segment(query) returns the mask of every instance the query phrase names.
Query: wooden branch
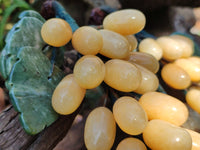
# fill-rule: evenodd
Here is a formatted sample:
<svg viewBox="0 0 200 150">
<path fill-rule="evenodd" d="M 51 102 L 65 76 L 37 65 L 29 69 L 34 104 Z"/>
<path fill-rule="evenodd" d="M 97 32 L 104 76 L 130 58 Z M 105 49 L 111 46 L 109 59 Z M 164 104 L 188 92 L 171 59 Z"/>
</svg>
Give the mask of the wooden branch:
<svg viewBox="0 0 200 150">
<path fill-rule="evenodd" d="M 59 142 L 63 139 L 71 126 L 75 117 L 79 111 L 79 110 L 72 114 L 67 116 L 60 116 L 58 120 L 50 126 L 45 129 L 45 130 L 38 134 L 33 136 L 27 134 L 22 127 L 18 119 L 19 115 L 14 109 L 11 105 L 8 108 L 3 111 L 0 115 L 0 150 L 37 150 L 52 150 L 57 144 Z"/>
</svg>

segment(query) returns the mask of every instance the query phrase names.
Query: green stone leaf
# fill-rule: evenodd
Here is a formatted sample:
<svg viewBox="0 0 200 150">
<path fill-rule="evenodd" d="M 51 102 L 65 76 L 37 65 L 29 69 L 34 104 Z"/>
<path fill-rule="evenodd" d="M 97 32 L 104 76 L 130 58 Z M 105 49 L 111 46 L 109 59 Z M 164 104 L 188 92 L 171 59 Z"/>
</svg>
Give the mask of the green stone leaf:
<svg viewBox="0 0 200 150">
<path fill-rule="evenodd" d="M 51 66 L 49 59 L 43 54 L 41 50 L 33 47 L 22 47 L 19 51 L 17 55 L 17 60 L 13 67 L 11 72 L 9 78 L 6 83 L 6 86 L 9 91 L 10 98 L 13 105 L 16 110 L 20 112 L 20 119 L 23 126 L 27 133 L 32 134 L 36 134 L 43 130 L 47 126 L 48 126 L 56 120 L 58 116 L 56 112 L 53 109 L 51 105 L 51 97 L 54 90 L 56 86 L 64 76 L 61 70 L 60 70 L 55 66 L 53 73 L 50 79 L 48 76 Z"/>
<path fill-rule="evenodd" d="M 24 46 L 31 46 L 37 48 L 41 50 L 46 44 L 42 39 L 41 34 L 40 36 L 40 31 L 43 24 L 43 22 L 37 18 L 35 17 L 27 17 L 28 11 L 27 13 L 23 12 L 25 13 L 23 18 L 17 23 L 14 26 L 10 31 L 7 36 L 6 41 L 6 45 L 3 50 L 0 59 L 0 67 L 1 65 L 0 71 L 2 75 L 5 79 L 7 79 L 13 66 L 16 61 L 16 56 L 20 48 Z"/>
</svg>

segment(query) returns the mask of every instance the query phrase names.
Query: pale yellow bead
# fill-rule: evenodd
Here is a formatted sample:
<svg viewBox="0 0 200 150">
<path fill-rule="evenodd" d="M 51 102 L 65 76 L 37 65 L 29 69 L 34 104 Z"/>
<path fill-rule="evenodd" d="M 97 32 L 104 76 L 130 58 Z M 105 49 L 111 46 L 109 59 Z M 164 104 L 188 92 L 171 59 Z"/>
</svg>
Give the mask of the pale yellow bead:
<svg viewBox="0 0 200 150">
<path fill-rule="evenodd" d="M 151 38 L 147 38 L 143 40 L 142 40 L 139 45 L 139 52 L 143 52 L 148 53 L 152 55 L 158 60 L 159 60 L 161 59 L 163 55 L 163 51 L 159 44 L 156 42 L 157 41 Z"/>
<path fill-rule="evenodd" d="M 190 135 L 185 129 L 181 128 L 162 120 L 157 120 L 151 120 L 147 125 L 143 133 L 143 138 L 145 143 L 150 149 L 155 150 L 191 150 L 192 146 L 192 139 Z"/>
<path fill-rule="evenodd" d="M 190 88 L 186 94 L 186 101 L 191 108 L 200 114 L 200 89 L 196 88 L 191 88 L 191 90 Z"/>
<path fill-rule="evenodd" d="M 180 67 L 172 63 L 167 63 L 169 64 L 164 65 L 161 71 L 161 76 L 162 78 L 165 82 L 166 83 L 171 87 L 175 89 L 179 89 L 179 90 L 188 88 L 191 84 L 191 80 L 189 74 L 184 70 Z"/>
<path fill-rule="evenodd" d="M 103 29 L 104 30 L 99 30 L 103 38 L 103 46 L 99 53 L 107 57 L 112 58 L 116 58 L 120 59 L 125 58 L 128 56 L 130 50 L 129 49 L 129 43 L 127 39 L 123 36 L 115 32 Z"/>
<path fill-rule="evenodd" d="M 73 33 L 72 40 L 72 44 L 75 49 L 80 53 L 84 55 L 95 55 L 99 52 L 103 45 L 103 39 L 101 35 L 98 30 L 95 29 L 91 27 L 87 26 L 84 26 L 79 28 Z"/>
<path fill-rule="evenodd" d="M 65 20 L 58 18 L 53 18 L 48 20 L 43 24 L 43 25 L 41 29 L 41 35 L 44 41 L 48 44 L 55 47 L 59 47 L 63 46 L 69 42 L 71 40 L 72 36 L 72 30 L 70 26 Z"/>
<path fill-rule="evenodd" d="M 187 120 L 189 112 L 185 104 L 176 98 L 166 94 L 158 92 L 150 92 L 143 94 L 139 100 L 139 102 L 144 109 L 148 116 L 149 121 L 150 120 L 155 119 L 159 119 L 167 121 L 175 125 L 179 126 L 181 125 Z"/>
<path fill-rule="evenodd" d="M 144 27 L 146 23 L 146 19 L 144 15 L 141 11 L 134 9 L 124 9 L 112 13 L 108 15 L 104 18 L 103 25 L 104 29 L 106 29 L 114 31 L 123 35 L 128 35 L 137 33 L 141 31 Z"/>
<path fill-rule="evenodd" d="M 181 47 L 179 43 L 175 40 L 171 38 L 166 36 L 161 36 L 163 37 L 160 37 L 156 40 L 158 44 L 159 44 L 163 51 L 163 58 L 168 61 L 173 61 L 177 59 L 182 57 L 183 52 Z"/>
<path fill-rule="evenodd" d="M 105 66 L 103 62 L 99 57 L 92 55 L 86 55 L 82 57 L 81 57 L 76 63 L 74 67 L 74 76 L 77 82 L 82 88 L 89 89 L 95 88 L 101 84 L 104 79 L 105 73 Z"/>
<path fill-rule="evenodd" d="M 182 35 L 171 35 L 173 36 L 169 36 L 174 39 L 178 42 L 179 42 L 180 45 L 183 51 L 183 53 L 181 57 L 182 58 L 186 58 L 192 56 L 192 55 L 194 52 L 194 44 L 192 40 L 187 37 L 186 37 Z"/>
<path fill-rule="evenodd" d="M 60 114 L 65 115 L 67 115 L 73 113 L 80 105 L 85 95 L 86 90 L 80 87 L 75 80 L 73 74 L 69 74 L 61 80 L 59 84 L 57 86 L 53 93 L 52 98 L 52 105 L 55 111 Z"/>
<path fill-rule="evenodd" d="M 121 141 L 118 145 L 116 149 L 117 150 L 147 150 L 147 149 L 144 143 L 140 140 L 136 138 L 130 137 L 128 138 L 126 138 Z"/>
<path fill-rule="evenodd" d="M 136 49 L 138 44 L 138 42 L 135 36 L 133 35 L 127 35 L 124 37 L 128 40 L 129 44 L 129 50 L 132 51 Z"/>
<path fill-rule="evenodd" d="M 188 73 L 191 79 L 191 81 L 196 82 L 200 81 L 200 66 L 199 66 L 193 62 L 185 58 L 179 58 L 181 59 L 177 59 L 174 63 L 180 67 Z"/>
<path fill-rule="evenodd" d="M 200 133 L 194 131 L 189 129 L 186 129 L 186 132 L 187 130 L 190 135 L 192 139 L 192 149 L 190 150 L 200 150 Z"/>
<path fill-rule="evenodd" d="M 124 60 L 116 59 L 112 59 L 108 61 L 105 64 L 106 71 L 104 80 L 106 84 L 115 89 L 121 91 L 126 92 L 130 92 L 138 88 L 141 82 L 141 73 L 138 68 L 134 65 Z"/>
<path fill-rule="evenodd" d="M 116 121 L 119 127 L 126 133 L 132 135 L 138 135 L 142 133 L 148 121 L 147 115 L 143 108 L 141 106 L 136 99 L 133 98 L 128 96 L 125 96 L 121 97 L 114 103 L 113 108 L 113 114 Z"/>
<path fill-rule="evenodd" d="M 156 72 L 158 71 L 160 66 L 158 60 L 150 54 L 146 53 L 138 52 L 130 52 L 128 57 L 124 60 L 126 60 L 132 63 L 135 63 L 142 66 L 146 68 L 154 73 L 158 73 Z"/>
<path fill-rule="evenodd" d="M 110 150 L 114 142 L 116 133 L 116 124 L 112 113 L 108 108 L 104 107 L 98 107 L 93 110 L 92 111 L 87 118 L 85 125 L 84 132 L 84 138 L 85 144 L 88 150 Z"/>
<path fill-rule="evenodd" d="M 139 65 L 135 64 L 138 69 L 140 70 L 142 78 L 141 82 L 138 88 L 135 90 L 133 91 L 139 94 L 143 94 L 147 92 L 156 91 L 158 88 L 159 84 L 159 80 L 157 76 L 153 73 L 147 69 Z"/>
</svg>

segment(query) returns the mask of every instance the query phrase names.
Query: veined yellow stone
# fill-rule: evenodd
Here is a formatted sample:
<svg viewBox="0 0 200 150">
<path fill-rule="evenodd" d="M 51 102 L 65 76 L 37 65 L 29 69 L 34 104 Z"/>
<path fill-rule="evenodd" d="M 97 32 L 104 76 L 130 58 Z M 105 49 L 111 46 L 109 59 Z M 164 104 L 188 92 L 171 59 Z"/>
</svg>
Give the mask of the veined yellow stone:
<svg viewBox="0 0 200 150">
<path fill-rule="evenodd" d="M 143 138 L 145 143 L 150 149 L 157 150 L 191 150 L 192 146 L 192 139 L 190 135 L 185 129 L 181 128 L 162 120 L 157 120 L 151 120 L 147 125 L 143 133 Z"/>
<path fill-rule="evenodd" d="M 185 104 L 176 98 L 166 94 L 158 92 L 149 92 L 144 94 L 143 94 L 139 100 L 139 102 L 147 114 L 149 120 L 155 119 L 159 119 L 167 121 L 175 125 L 179 126 L 181 125 L 187 120 L 188 116 L 188 110 Z"/>
<path fill-rule="evenodd" d="M 147 150 L 147 149 L 144 143 L 140 140 L 136 138 L 128 137 L 130 138 L 126 138 L 121 141 L 118 145 L 116 149 L 117 150 Z"/>
<path fill-rule="evenodd" d="M 72 40 L 72 44 L 75 49 L 80 53 L 84 55 L 95 55 L 99 52 L 103 45 L 103 39 L 101 35 L 98 30 L 97 30 L 92 27 L 86 26 L 84 26 L 79 28 L 73 33 Z"/>
<path fill-rule="evenodd" d="M 155 40 L 151 38 L 146 38 L 142 40 L 139 45 L 139 52 L 143 52 L 148 53 L 152 55 L 158 60 L 159 60 L 161 59 L 163 55 L 163 51 L 162 49 L 156 41 L 157 40 Z"/>
<path fill-rule="evenodd" d="M 117 90 L 125 92 L 130 92 L 138 88 L 141 82 L 141 73 L 137 67 L 129 62 L 128 62 L 124 60 L 116 59 L 112 59 L 108 61 L 105 64 L 106 71 L 104 80 L 106 84 Z"/>
<path fill-rule="evenodd" d="M 164 65 L 161 71 L 161 74 L 162 78 L 165 82 L 166 83 L 171 87 L 175 89 L 184 89 L 188 88 L 191 84 L 191 80 L 189 74 L 184 70 L 180 67 L 172 63 L 167 63 L 169 64 Z"/>
<path fill-rule="evenodd" d="M 122 96 L 124 97 L 121 97 L 114 103 L 113 108 L 113 114 L 116 121 L 119 127 L 126 133 L 132 135 L 138 135 L 142 133 L 147 124 L 148 120 L 146 112 L 144 110 L 138 102 L 137 100 L 131 97 L 127 96 Z"/>
<path fill-rule="evenodd" d="M 119 33 L 123 35 L 129 35 L 137 33 L 141 31 L 144 27 L 146 23 L 146 19 L 144 15 L 141 11 L 134 9 L 124 9 L 112 13 L 108 15 L 104 18 L 103 25 L 104 29 L 112 30 L 113 31 Z"/>
<path fill-rule="evenodd" d="M 52 98 L 52 105 L 55 111 L 60 114 L 65 115 L 67 115 L 73 113 L 80 105 L 85 95 L 86 90 L 80 87 L 75 80 L 73 74 L 69 74 L 61 80 L 59 84 L 57 86 L 53 93 Z"/>
<path fill-rule="evenodd" d="M 84 134 L 84 138 L 85 144 L 88 150 L 110 150 L 114 142 L 116 133 L 116 124 L 112 113 L 108 108 L 102 107 L 98 107 L 91 112 L 87 118 L 85 125 Z"/>
</svg>

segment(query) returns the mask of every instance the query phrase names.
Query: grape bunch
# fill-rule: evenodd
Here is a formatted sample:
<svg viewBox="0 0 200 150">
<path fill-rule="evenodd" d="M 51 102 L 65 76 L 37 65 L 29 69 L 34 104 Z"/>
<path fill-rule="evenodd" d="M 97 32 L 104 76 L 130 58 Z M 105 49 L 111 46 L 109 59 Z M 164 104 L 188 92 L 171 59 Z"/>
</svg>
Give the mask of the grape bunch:
<svg viewBox="0 0 200 150">
<path fill-rule="evenodd" d="M 71 40 L 72 45 L 79 53 L 83 55 L 76 63 L 72 74 L 67 75 L 63 78 L 54 91 L 52 98 L 52 105 L 55 111 L 60 114 L 65 115 L 73 113 L 81 104 L 86 94 L 86 90 L 95 88 L 103 83 L 114 89 L 126 93 L 131 92 L 141 95 L 138 99 L 127 95 L 119 97 L 114 104 L 111 110 L 104 106 L 98 107 L 91 111 L 86 121 L 84 133 L 85 144 L 88 150 L 108 150 L 112 148 L 116 135 L 116 124 L 124 132 L 131 136 L 121 141 L 117 146 L 117 150 L 128 150 L 132 149 L 145 150 L 148 148 L 158 150 L 188 150 L 200 148 L 200 133 L 181 127 L 187 121 L 189 114 L 186 104 L 174 97 L 158 91 L 159 85 L 158 71 L 160 70 L 162 79 L 169 87 L 179 90 L 187 90 L 186 101 L 191 108 L 200 113 L 200 89 L 198 85 L 200 82 L 200 58 L 197 56 L 193 56 L 194 50 L 194 44 L 191 39 L 182 35 L 174 35 L 164 36 L 156 38 L 145 38 L 139 43 L 134 35 L 138 33 L 145 27 L 146 21 L 144 14 L 140 11 L 135 9 L 124 9 L 112 13 L 106 16 L 103 21 L 103 29 L 98 30 L 90 26 L 83 26 L 79 28 L 73 33 L 68 23 L 61 19 L 54 18 L 47 21 L 42 27 L 41 34 L 45 42 L 52 46 L 56 47 L 63 46 Z M 137 138 L 136 135 L 142 135 L 142 140 Z M 108 58 L 105 60 L 100 56 Z"/>
</svg>

